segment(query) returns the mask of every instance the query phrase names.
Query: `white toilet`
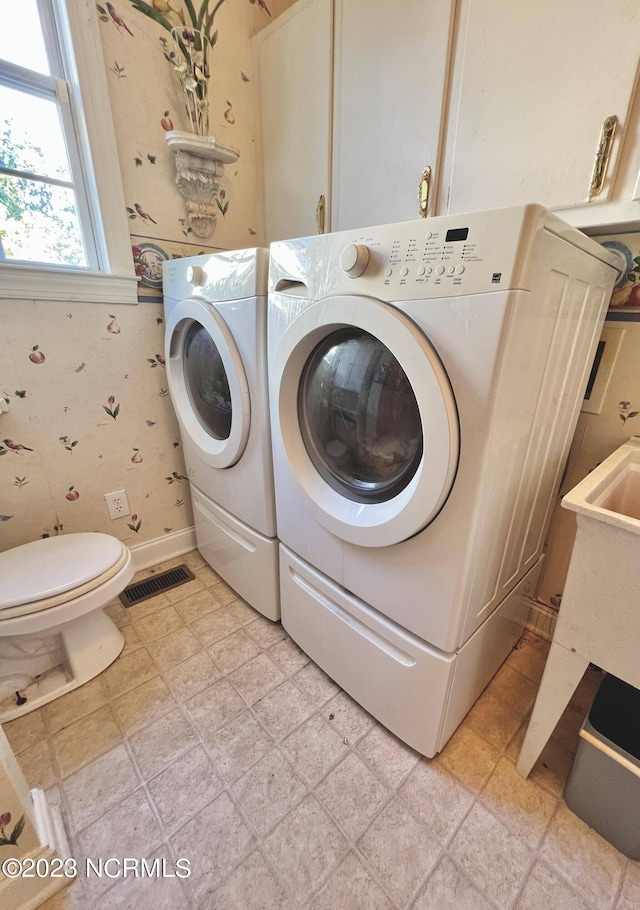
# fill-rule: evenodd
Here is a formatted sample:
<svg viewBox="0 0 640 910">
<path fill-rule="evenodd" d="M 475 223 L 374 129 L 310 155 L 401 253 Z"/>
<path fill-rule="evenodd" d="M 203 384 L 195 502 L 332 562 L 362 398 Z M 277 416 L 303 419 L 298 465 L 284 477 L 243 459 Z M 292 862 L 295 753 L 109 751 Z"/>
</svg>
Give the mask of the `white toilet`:
<svg viewBox="0 0 640 910">
<path fill-rule="evenodd" d="M 116 659 L 125 644 L 122 633 L 102 609 L 126 587 L 135 572 L 131 553 L 123 543 L 110 535 L 99 533 L 77 533 L 42 539 L 0 553 L 0 723 L 8 721 L 32 710 L 83 684 L 100 673 Z"/>
</svg>

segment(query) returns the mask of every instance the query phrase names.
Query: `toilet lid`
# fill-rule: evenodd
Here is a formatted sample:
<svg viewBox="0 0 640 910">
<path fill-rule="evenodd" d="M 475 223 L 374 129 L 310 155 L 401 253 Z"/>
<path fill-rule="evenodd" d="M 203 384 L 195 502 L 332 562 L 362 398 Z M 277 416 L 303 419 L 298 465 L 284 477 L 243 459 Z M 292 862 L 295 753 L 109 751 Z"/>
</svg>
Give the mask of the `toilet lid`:
<svg viewBox="0 0 640 910">
<path fill-rule="evenodd" d="M 124 547 L 121 541 L 109 535 L 100 533 L 76 533 L 57 537 L 41 539 L 0 553 L 0 610 L 41 600 L 59 595 L 98 579 L 122 558 Z"/>
</svg>

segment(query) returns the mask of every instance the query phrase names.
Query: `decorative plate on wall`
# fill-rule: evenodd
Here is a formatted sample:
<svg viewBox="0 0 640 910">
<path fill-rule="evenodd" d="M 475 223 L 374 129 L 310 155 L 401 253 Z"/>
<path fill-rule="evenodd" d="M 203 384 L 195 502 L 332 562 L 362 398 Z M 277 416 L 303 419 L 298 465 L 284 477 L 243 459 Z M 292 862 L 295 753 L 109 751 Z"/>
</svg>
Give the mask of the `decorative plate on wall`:
<svg viewBox="0 0 640 910">
<path fill-rule="evenodd" d="M 170 258 L 168 253 L 157 245 L 150 243 L 140 243 L 138 246 L 140 251 L 138 258 L 144 264 L 145 270 L 144 274 L 140 278 L 140 282 L 149 287 L 157 289 L 161 289 L 162 285 L 162 263 Z"/>
<path fill-rule="evenodd" d="M 619 240 L 610 240 L 602 242 L 602 246 L 616 251 L 620 253 L 624 256 L 627 266 L 627 273 L 631 272 L 635 268 L 634 255 L 628 246 Z M 628 274 L 622 274 L 616 283 L 614 288 L 622 288 L 627 282 L 628 278 Z"/>
</svg>

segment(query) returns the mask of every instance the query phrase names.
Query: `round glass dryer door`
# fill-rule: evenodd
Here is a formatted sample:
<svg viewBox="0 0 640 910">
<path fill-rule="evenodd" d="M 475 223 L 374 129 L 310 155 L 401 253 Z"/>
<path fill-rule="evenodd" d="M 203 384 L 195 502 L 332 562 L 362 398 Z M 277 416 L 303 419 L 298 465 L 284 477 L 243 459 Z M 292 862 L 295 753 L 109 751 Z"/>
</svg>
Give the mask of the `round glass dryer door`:
<svg viewBox="0 0 640 910">
<path fill-rule="evenodd" d="M 185 334 L 183 353 L 183 367 L 186 387 L 191 404 L 204 429 L 217 440 L 227 440 L 231 431 L 232 419 L 232 404 L 228 378 L 220 352 L 212 337 L 199 322 L 192 322 Z"/>
<path fill-rule="evenodd" d="M 443 364 L 428 338 L 414 322 L 397 309 L 367 297 L 344 297 L 326 298 L 310 305 L 287 327 L 275 351 L 270 377 L 274 390 L 272 400 L 276 418 L 274 432 L 280 434 L 286 455 L 284 467 L 296 491 L 317 521 L 342 540 L 368 547 L 389 546 L 410 538 L 435 519 L 450 494 L 457 470 L 459 449 L 459 423 L 453 392 Z"/>
<path fill-rule="evenodd" d="M 404 489 L 414 476 L 422 458 L 422 427 L 418 404 L 407 375 L 398 361 L 385 345 L 369 333 L 357 328 L 344 328 L 327 336 L 317 347 L 307 362 L 300 380 L 299 417 L 302 435 L 308 453 L 315 467 L 333 489 L 356 502 L 379 503 L 392 499 Z"/>
<path fill-rule="evenodd" d="M 181 303 L 172 311 L 166 332 L 166 362 L 171 393 L 181 429 L 198 449 L 199 456 L 209 465 L 220 468 L 229 467 L 237 462 L 245 449 L 250 427 L 250 404 L 248 384 L 241 358 L 231 332 L 214 306 L 196 300 L 188 300 Z"/>
</svg>

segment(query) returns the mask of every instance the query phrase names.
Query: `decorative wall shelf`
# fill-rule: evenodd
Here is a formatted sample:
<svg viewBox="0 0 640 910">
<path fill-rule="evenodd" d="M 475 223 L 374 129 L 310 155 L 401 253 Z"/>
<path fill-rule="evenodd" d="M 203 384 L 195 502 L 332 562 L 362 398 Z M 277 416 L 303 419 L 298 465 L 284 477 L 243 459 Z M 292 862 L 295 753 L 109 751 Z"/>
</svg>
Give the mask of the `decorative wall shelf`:
<svg viewBox="0 0 640 910">
<path fill-rule="evenodd" d="M 220 187 L 217 179 L 224 175 L 224 165 L 234 163 L 239 159 L 239 150 L 219 143 L 213 137 L 202 136 L 182 131 L 172 130 L 165 133 L 167 144 L 176 155 L 176 184 L 180 193 L 185 197 L 186 202 L 187 222 L 197 237 L 206 238 L 213 234 L 216 226 L 216 214 L 219 204 L 217 197 Z"/>
</svg>

